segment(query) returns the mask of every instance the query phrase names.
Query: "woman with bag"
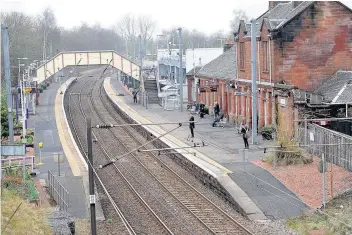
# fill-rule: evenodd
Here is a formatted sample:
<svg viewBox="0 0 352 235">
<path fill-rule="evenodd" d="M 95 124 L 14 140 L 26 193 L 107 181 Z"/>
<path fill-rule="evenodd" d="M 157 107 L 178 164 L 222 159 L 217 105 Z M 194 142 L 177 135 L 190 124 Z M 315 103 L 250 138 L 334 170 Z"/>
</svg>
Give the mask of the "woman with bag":
<svg viewBox="0 0 352 235">
<path fill-rule="evenodd" d="M 247 149 L 249 149 L 248 138 L 250 137 L 249 135 L 249 131 L 248 127 L 244 124 L 242 124 L 241 127 L 241 133 L 243 134 L 243 138 L 246 150 Z"/>
</svg>

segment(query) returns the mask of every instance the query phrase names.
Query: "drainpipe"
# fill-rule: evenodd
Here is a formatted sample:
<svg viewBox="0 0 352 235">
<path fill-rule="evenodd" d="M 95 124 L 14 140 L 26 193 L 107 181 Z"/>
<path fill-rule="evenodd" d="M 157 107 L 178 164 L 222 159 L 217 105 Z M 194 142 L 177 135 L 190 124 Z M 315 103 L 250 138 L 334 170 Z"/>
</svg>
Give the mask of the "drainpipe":
<svg viewBox="0 0 352 235">
<path fill-rule="evenodd" d="M 258 54 L 257 52 L 258 66 L 258 76 L 259 84 L 261 82 L 261 78 L 260 74 L 261 76 L 260 72 L 261 74 L 260 65 L 260 41 L 258 41 L 258 48 L 257 46 L 258 50 L 257 48 Z"/>
<path fill-rule="evenodd" d="M 238 60 L 238 42 L 236 42 L 236 66 L 237 68 Z M 238 81 L 238 70 L 236 73 L 236 78 Z"/>
<path fill-rule="evenodd" d="M 270 84 L 272 83 L 272 57 L 271 53 L 272 55 L 271 46 L 271 41 L 272 41 L 270 37 L 269 38 L 269 63 L 270 65 L 269 70 Z"/>
<path fill-rule="evenodd" d="M 348 104 L 346 102 L 346 112 L 345 115 L 346 113 L 346 118 L 348 118 Z"/>
</svg>

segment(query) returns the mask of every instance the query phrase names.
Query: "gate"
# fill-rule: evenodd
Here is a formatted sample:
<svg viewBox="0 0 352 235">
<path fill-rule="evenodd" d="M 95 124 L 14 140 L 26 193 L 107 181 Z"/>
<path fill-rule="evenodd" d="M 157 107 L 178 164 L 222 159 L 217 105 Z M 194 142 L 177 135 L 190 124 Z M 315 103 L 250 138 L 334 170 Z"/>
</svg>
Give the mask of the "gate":
<svg viewBox="0 0 352 235">
<path fill-rule="evenodd" d="M 52 173 L 49 169 L 48 171 L 48 188 L 50 196 L 54 199 L 58 206 L 59 206 L 60 210 L 67 212 L 67 210 L 69 206 L 69 194 L 68 192 L 62 185 L 58 180 Z"/>
</svg>

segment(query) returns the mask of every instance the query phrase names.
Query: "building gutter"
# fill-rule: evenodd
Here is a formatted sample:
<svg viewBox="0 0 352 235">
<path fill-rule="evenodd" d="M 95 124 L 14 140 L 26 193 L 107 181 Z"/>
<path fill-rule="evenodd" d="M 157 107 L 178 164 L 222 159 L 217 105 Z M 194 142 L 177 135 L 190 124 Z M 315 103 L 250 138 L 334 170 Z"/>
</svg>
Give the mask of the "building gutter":
<svg viewBox="0 0 352 235">
<path fill-rule="evenodd" d="M 270 62 L 269 75 L 270 83 L 272 83 L 272 57 L 271 53 L 272 55 L 271 48 L 271 41 L 272 41 L 270 37 L 269 38 L 269 64 Z"/>
<path fill-rule="evenodd" d="M 262 81 L 258 82 L 257 80 L 257 84 L 259 85 L 270 86 L 274 86 L 274 84 L 270 82 L 264 82 Z M 238 82 L 249 83 L 251 84 L 252 82 L 251 80 L 238 78 L 237 80 Z"/>
</svg>

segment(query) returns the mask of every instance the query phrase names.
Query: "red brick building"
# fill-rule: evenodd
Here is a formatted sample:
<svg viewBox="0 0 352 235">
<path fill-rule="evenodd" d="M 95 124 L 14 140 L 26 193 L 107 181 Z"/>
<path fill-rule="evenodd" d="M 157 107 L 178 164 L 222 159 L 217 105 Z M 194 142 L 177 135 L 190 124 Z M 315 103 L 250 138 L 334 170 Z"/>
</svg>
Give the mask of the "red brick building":
<svg viewBox="0 0 352 235">
<path fill-rule="evenodd" d="M 341 69 L 346 70 L 352 70 L 352 10 L 339 2 L 297 1 L 292 2 L 282 1 L 270 2 L 268 11 L 256 19 L 257 23 L 257 60 L 258 104 L 259 128 L 277 121 L 276 114 L 281 113 L 280 118 L 288 124 L 287 128 L 292 128 L 292 120 L 298 116 L 297 106 L 294 102 L 292 89 L 296 88 L 306 91 L 311 91 L 321 83 Z M 235 44 L 231 51 L 235 53 L 235 66 L 230 65 L 237 71 L 223 79 L 219 77 L 212 77 L 211 73 L 202 73 L 203 68 L 196 74 L 200 79 L 200 85 L 213 81 L 220 86 L 216 95 L 213 94 L 219 102 L 221 107 L 233 120 L 251 122 L 251 47 L 251 25 L 241 20 L 238 31 L 235 35 Z M 200 94 L 202 101 L 210 104 L 214 99 L 208 101 L 203 98 L 212 94 Z M 247 92 L 248 96 L 234 96 L 235 91 Z M 230 83 L 236 83 L 237 89 L 231 88 Z"/>
</svg>

